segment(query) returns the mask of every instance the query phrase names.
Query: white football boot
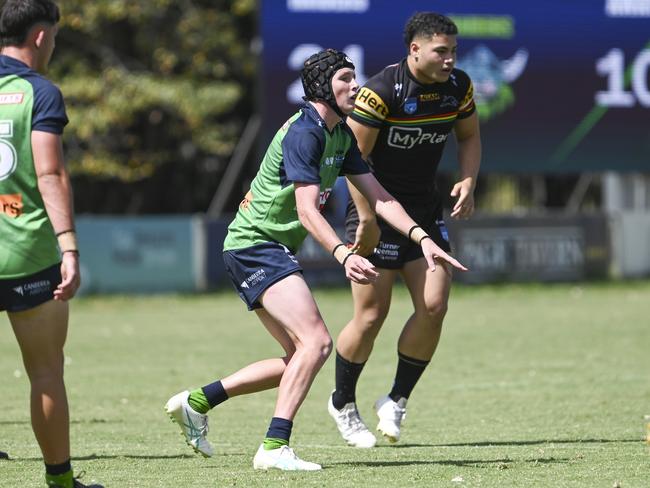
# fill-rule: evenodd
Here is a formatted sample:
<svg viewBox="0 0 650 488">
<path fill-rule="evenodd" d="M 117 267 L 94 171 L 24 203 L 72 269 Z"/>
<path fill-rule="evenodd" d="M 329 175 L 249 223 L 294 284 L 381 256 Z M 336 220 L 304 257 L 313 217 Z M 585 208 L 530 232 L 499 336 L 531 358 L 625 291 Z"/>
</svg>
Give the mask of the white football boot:
<svg viewBox="0 0 650 488">
<path fill-rule="evenodd" d="M 199 453 L 205 457 L 211 457 L 214 452 L 213 447 L 206 438 L 208 431 L 208 416 L 197 412 L 188 404 L 189 392 L 186 390 L 171 397 L 165 405 L 165 410 L 172 420 L 179 425 L 181 432 L 184 436 L 187 443 L 195 452 Z"/>
<path fill-rule="evenodd" d="M 366 426 L 363 421 L 354 402 L 347 403 L 341 410 L 337 410 L 334 406 L 332 400 L 332 395 L 329 396 L 327 408 L 329 413 L 334 420 L 340 433 L 343 438 L 349 445 L 360 448 L 370 448 L 374 447 L 376 443 L 376 439 Z"/>
<path fill-rule="evenodd" d="M 265 450 L 262 443 L 256 453 L 253 460 L 253 465 L 254 469 L 268 470 L 269 469 L 277 469 L 285 471 L 314 471 L 322 469 L 321 465 L 299 459 L 292 449 L 286 445 L 276 449 L 270 450 Z"/>
<path fill-rule="evenodd" d="M 375 408 L 379 421 L 376 429 L 390 442 L 394 443 L 398 441 L 400 437 L 400 431 L 401 425 L 406 417 L 406 408 L 407 398 L 400 398 L 399 402 L 394 402 L 388 395 L 377 400 L 375 404 Z"/>
</svg>

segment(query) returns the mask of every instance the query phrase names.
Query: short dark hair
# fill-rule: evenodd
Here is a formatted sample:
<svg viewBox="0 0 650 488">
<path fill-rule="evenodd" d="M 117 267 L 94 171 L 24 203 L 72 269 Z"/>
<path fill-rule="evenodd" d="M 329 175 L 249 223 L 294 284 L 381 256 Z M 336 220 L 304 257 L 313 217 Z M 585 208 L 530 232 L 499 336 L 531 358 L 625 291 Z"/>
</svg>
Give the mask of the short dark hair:
<svg viewBox="0 0 650 488">
<path fill-rule="evenodd" d="M 58 6 L 51 0 L 6 0 L 2 3 L 0 15 L 0 42 L 2 46 L 20 46 L 25 42 L 28 32 L 34 25 L 40 22 L 56 25 L 60 18 L 60 14 Z"/>
<path fill-rule="evenodd" d="M 437 34 L 454 35 L 458 35 L 458 29 L 455 23 L 449 18 L 441 14 L 433 12 L 418 12 L 410 17 L 405 26 L 404 33 L 404 42 L 408 48 L 415 37 L 431 37 Z"/>
</svg>

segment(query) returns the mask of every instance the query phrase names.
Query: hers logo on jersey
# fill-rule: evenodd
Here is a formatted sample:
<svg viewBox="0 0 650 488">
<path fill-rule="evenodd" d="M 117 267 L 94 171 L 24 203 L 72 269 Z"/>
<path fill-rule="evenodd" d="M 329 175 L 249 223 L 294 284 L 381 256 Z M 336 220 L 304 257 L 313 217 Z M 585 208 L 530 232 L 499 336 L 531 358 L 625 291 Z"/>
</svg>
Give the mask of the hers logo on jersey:
<svg viewBox="0 0 650 488">
<path fill-rule="evenodd" d="M 391 147 L 403 149 L 410 149 L 417 145 L 426 143 L 433 144 L 445 143 L 450 133 L 442 134 L 425 132 L 420 128 L 398 127 L 394 126 L 390 128 L 388 136 L 387 144 Z"/>
<path fill-rule="evenodd" d="M 0 195 L 0 213 L 12 218 L 16 218 L 23 214 L 23 203 L 21 194 L 6 194 L 4 195 Z"/>
<path fill-rule="evenodd" d="M 366 87 L 362 87 L 356 97 L 355 102 L 356 107 L 379 120 L 384 120 L 388 114 L 388 109 L 386 105 L 379 95 L 378 95 L 372 90 Z"/>
</svg>

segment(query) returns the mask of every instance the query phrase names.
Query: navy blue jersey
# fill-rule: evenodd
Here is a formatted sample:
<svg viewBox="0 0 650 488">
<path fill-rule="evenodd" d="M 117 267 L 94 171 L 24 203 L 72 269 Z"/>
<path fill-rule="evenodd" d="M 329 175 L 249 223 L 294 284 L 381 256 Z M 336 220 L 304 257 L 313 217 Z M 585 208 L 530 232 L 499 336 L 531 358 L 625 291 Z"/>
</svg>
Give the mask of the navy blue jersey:
<svg viewBox="0 0 650 488">
<path fill-rule="evenodd" d="M 353 133 L 345 123 L 340 122 L 330 131 L 322 118 L 311 104 L 307 103 L 282 126 L 269 146 L 256 176 L 251 184 L 251 188 L 240 205 L 236 218 L 230 225 L 224 244 L 224 250 L 240 249 L 268 242 L 281 243 L 295 253 L 308 233 L 299 220 L 296 208 L 294 183 L 318 184 L 320 188 L 320 208 L 323 208 L 331 192 L 337 177 L 341 174 L 362 174 L 371 171 L 362 159 Z"/>
</svg>

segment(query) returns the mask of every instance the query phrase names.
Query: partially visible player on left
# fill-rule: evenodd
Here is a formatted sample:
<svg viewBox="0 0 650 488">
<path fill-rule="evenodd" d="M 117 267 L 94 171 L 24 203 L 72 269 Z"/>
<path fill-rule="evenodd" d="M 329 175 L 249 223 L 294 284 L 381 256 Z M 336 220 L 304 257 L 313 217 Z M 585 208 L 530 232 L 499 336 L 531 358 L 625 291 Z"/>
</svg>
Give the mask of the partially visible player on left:
<svg viewBox="0 0 650 488">
<path fill-rule="evenodd" d="M 41 75 L 46 72 L 55 44 L 60 11 L 52 0 L 6 0 L 0 10 L 0 35 L 2 43 L 0 60 L 0 310 L 6 310 L 21 351 L 24 364 L 31 386 L 31 418 L 33 430 L 44 458 L 46 486 L 61 488 L 81 488 L 86 486 L 74 478 L 70 460 L 69 417 L 67 398 L 63 377 L 64 361 L 63 349 L 68 329 L 68 303 L 79 287 L 79 256 L 75 233 L 70 182 L 64 164 L 61 135 L 68 121 L 62 96 L 58 88 Z M 26 477 L 24 486 L 34 486 Z"/>
</svg>

